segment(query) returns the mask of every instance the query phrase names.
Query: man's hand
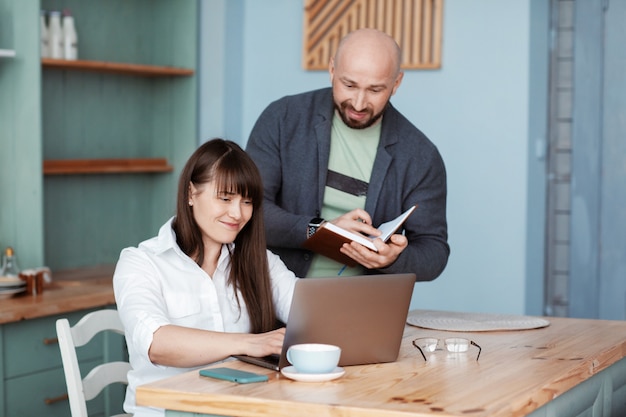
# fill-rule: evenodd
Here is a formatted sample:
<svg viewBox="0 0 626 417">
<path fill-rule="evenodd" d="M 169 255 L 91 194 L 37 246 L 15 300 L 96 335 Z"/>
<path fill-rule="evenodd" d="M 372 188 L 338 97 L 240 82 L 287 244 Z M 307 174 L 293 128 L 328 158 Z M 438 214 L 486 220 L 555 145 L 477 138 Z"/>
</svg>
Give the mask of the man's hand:
<svg viewBox="0 0 626 417">
<path fill-rule="evenodd" d="M 368 269 L 378 269 L 386 267 L 392 264 L 397 259 L 400 254 L 408 245 L 408 240 L 404 235 L 398 234 L 393 234 L 385 244 L 381 239 L 377 238 L 372 241 L 378 250 L 378 252 L 373 251 L 355 242 L 347 243 L 342 246 L 341 252 L 347 255 Z"/>
<path fill-rule="evenodd" d="M 378 238 L 372 240 L 379 252 L 373 251 L 355 242 L 343 245 L 341 251 L 368 269 L 377 269 L 389 266 L 397 259 L 400 254 L 408 245 L 408 241 L 406 237 L 400 234 L 393 234 L 386 243 Z M 372 226 L 372 221 L 370 215 L 365 211 L 361 209 L 355 209 L 331 221 L 334 224 L 346 230 L 356 233 L 360 233 L 366 236 L 380 236 L 380 231 Z"/>
<path fill-rule="evenodd" d="M 381 235 L 379 230 L 372 226 L 372 221 L 370 215 L 365 211 L 361 209 L 355 209 L 331 221 L 330 222 L 348 231 L 355 233 L 359 233 L 368 236 L 372 235 L 377 236 Z"/>
</svg>

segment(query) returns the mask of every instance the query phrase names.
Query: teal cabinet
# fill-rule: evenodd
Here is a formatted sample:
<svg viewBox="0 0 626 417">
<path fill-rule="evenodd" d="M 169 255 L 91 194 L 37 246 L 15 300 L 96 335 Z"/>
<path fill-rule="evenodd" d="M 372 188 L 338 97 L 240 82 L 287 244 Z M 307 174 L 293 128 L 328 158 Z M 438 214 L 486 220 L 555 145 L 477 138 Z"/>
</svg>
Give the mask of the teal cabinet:
<svg viewBox="0 0 626 417">
<path fill-rule="evenodd" d="M 0 58 L 0 248 L 13 245 L 23 268 L 47 265 L 55 272 L 62 270 L 116 263 L 121 250 L 156 234 L 160 226 L 174 213 L 177 176 L 186 160 L 197 146 L 197 30 L 198 0 L 0 0 L 0 49 L 15 56 Z M 68 317 L 72 325 L 88 311 L 82 311 L 27 320 L 0 325 L 0 416 L 14 417 L 47 416 L 70 416 L 55 327 L 56 318 Z M 41 10 L 70 10 L 75 18 L 79 41 L 79 62 L 76 67 L 42 63 L 39 51 L 39 15 Z M 89 367 L 106 359 L 126 357 L 123 338 L 114 334 L 93 341 L 79 352 L 80 362 Z M 108 391 L 89 403 L 88 409 L 93 416 L 120 413 L 125 389 L 121 388 Z M 95 168 L 89 172 L 74 169 L 57 171 L 43 169 L 51 162 L 66 168 L 82 164 Z M 154 170 L 154 161 L 165 161 Z"/>
<path fill-rule="evenodd" d="M 72 326 L 91 309 L 71 313 L 4 324 L 0 326 L 0 355 L 2 359 L 0 384 L 3 388 L 0 392 L 0 415 L 15 417 L 46 416 L 53 417 L 70 416 L 69 403 L 66 396 L 67 392 L 59 348 L 56 338 L 55 322 L 58 318 L 67 317 Z M 128 360 L 124 336 L 111 333 L 97 336 L 85 346 L 77 350 L 83 376 L 91 369 L 101 363 L 116 360 Z M 89 416 L 102 416 L 121 413 L 125 389 L 123 385 L 110 388 L 88 403 Z"/>
<path fill-rule="evenodd" d="M 115 263 L 122 248 L 135 245 L 157 233 L 159 226 L 174 214 L 177 177 L 185 161 L 197 146 L 197 85 L 195 73 L 197 62 L 197 0 L 176 1 L 166 0 L 0 0 L 0 48 L 15 50 L 15 58 L 0 60 L 0 247 L 13 245 L 24 267 L 48 265 L 53 271 Z M 39 10 L 70 10 L 75 19 L 78 36 L 79 62 L 72 66 L 55 63 L 42 63 L 39 54 Z M 161 168 L 153 169 L 149 162 L 164 161 Z M 50 164 L 71 169 L 43 169 Z M 72 169 L 81 163 L 92 170 Z M 183 71 L 161 71 L 164 67 Z"/>
</svg>

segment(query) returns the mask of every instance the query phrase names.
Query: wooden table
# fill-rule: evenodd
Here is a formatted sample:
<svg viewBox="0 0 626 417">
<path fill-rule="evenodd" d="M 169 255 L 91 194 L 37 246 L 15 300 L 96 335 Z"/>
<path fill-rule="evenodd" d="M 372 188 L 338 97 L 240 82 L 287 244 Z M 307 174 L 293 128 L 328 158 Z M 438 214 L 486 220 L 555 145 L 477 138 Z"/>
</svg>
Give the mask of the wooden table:
<svg viewBox="0 0 626 417">
<path fill-rule="evenodd" d="M 346 367 L 346 375 L 334 381 L 318 383 L 294 382 L 278 373 L 237 361 L 229 362 L 226 366 L 270 375 L 269 382 L 243 385 L 201 377 L 194 371 L 138 387 L 137 402 L 142 405 L 166 408 L 171 416 L 185 415 L 189 412 L 235 416 L 291 416 L 309 417 L 332 416 L 352 417 L 487 416 L 552 416 L 581 415 L 581 410 L 593 410 L 593 416 L 626 415 L 626 335 L 626 322 L 556 318 L 549 318 L 551 326 L 531 330 L 465 333 L 437 331 L 410 326 L 406 327 L 398 361 L 393 363 Z M 477 363 L 474 347 L 465 355 L 441 350 L 428 354 L 426 362 L 410 341 L 426 335 L 442 338 L 453 336 L 467 337 L 482 346 L 482 355 Z"/>
</svg>

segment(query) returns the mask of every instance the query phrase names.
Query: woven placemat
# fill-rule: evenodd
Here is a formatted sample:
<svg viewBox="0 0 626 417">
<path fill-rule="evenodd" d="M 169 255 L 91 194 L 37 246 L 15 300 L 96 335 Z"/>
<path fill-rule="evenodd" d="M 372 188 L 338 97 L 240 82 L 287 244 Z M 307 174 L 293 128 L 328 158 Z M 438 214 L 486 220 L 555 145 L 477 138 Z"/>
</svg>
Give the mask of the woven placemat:
<svg viewBox="0 0 626 417">
<path fill-rule="evenodd" d="M 407 320 L 408 324 L 419 327 L 436 330 L 472 332 L 533 329 L 545 327 L 550 325 L 549 321 L 543 318 L 515 315 L 451 312 L 428 310 L 417 310 L 409 313 Z"/>
</svg>

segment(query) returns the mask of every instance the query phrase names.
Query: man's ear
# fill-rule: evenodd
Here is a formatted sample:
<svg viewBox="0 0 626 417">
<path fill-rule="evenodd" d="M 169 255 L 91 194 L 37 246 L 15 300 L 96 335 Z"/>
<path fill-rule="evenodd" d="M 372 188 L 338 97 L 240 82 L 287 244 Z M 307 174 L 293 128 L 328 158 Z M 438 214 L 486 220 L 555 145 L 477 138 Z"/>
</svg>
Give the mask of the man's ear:
<svg viewBox="0 0 626 417">
<path fill-rule="evenodd" d="M 397 90 L 399 87 L 402 81 L 404 73 L 403 71 L 400 71 L 397 76 L 393 86 L 391 95 L 394 95 Z"/>
</svg>

